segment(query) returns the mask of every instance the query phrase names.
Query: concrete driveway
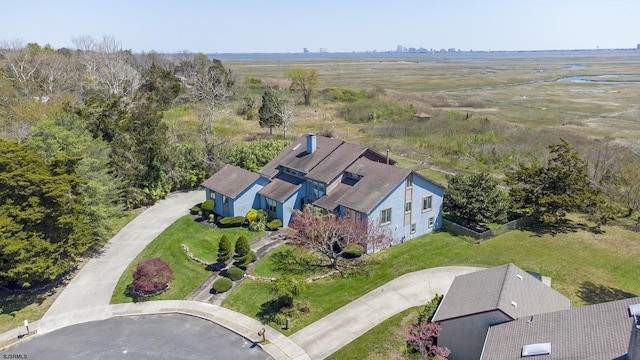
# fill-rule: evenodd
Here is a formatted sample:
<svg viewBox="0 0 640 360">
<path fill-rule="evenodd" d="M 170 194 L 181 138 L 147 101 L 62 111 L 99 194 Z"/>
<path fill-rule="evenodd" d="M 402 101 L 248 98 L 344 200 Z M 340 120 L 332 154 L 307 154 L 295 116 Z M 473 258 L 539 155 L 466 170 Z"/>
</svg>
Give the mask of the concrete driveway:
<svg viewBox="0 0 640 360">
<path fill-rule="evenodd" d="M 161 200 L 141 214 L 128 224 L 107 243 L 97 256 L 89 261 L 65 288 L 38 324 L 38 332 L 43 333 L 81 322 L 105 319 L 111 315 L 108 307 L 112 294 L 119 279 L 124 271 L 140 252 L 157 236 L 177 219 L 187 214 L 192 206 L 204 200 L 205 194 L 203 190 L 195 190 L 187 192 L 173 193 Z"/>
</svg>

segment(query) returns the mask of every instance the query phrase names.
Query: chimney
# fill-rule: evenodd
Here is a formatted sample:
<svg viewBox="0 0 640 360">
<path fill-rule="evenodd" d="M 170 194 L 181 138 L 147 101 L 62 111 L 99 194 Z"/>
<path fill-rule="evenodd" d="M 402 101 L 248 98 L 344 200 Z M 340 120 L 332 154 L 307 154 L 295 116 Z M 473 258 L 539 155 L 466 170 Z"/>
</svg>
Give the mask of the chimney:
<svg viewBox="0 0 640 360">
<path fill-rule="evenodd" d="M 310 154 L 316 151 L 317 145 L 316 139 L 316 135 L 312 133 L 308 133 L 306 137 L 306 152 Z"/>
<path fill-rule="evenodd" d="M 640 360 L 640 314 L 633 314 L 634 321 L 631 332 L 628 351 L 626 359 L 631 360 Z"/>
</svg>

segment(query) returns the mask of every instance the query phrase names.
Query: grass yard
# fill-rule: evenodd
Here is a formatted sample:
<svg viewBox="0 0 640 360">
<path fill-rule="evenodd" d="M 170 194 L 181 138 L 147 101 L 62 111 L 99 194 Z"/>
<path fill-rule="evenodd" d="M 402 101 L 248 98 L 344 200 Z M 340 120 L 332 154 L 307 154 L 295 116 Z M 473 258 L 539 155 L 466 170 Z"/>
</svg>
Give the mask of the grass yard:
<svg viewBox="0 0 640 360">
<path fill-rule="evenodd" d="M 417 320 L 419 312 L 422 308 L 421 306 L 407 309 L 391 317 L 365 333 L 325 359 L 330 360 L 383 360 L 394 358 L 399 354 L 403 354 L 406 350 L 405 333 L 407 327 Z"/>
<path fill-rule="evenodd" d="M 281 330 L 284 334 L 289 335 L 383 284 L 405 273 L 438 266 L 461 265 L 491 267 L 513 262 L 524 270 L 538 272 L 552 278 L 554 288 L 572 300 L 574 306 L 611 300 L 617 296 L 628 296 L 640 294 L 640 284 L 637 280 L 640 270 L 640 264 L 637 260 L 640 250 L 640 234 L 615 226 L 602 227 L 602 233 L 593 232 L 577 218 L 573 223 L 555 232 L 513 231 L 477 245 L 445 232 L 428 235 L 387 249 L 372 256 L 367 269 L 367 274 L 319 281 L 307 285 L 296 301 L 306 302 L 310 310 L 297 318 L 293 317 L 290 330 Z M 273 298 L 269 294 L 272 284 L 246 280 L 223 301 L 224 306 L 258 319 L 267 320 L 272 319 L 265 312 L 263 305 Z M 269 264 L 271 253 L 256 266 L 255 274 L 268 276 L 281 275 Z M 276 329 L 282 324 L 270 323 Z"/>
<path fill-rule="evenodd" d="M 249 241 L 265 233 L 259 232 L 251 232 L 244 228 L 218 229 L 206 227 L 194 221 L 192 216 L 186 215 L 178 220 L 164 231 L 143 250 L 129 266 L 122 275 L 113 293 L 111 303 L 121 303 L 135 301 L 132 297 L 127 294 L 127 286 L 133 281 L 133 272 L 141 261 L 157 257 L 169 263 L 174 273 L 175 279 L 170 283 L 171 287 L 168 291 L 153 298 L 150 300 L 179 300 L 183 299 L 211 274 L 205 267 L 190 259 L 182 248 L 182 244 L 186 244 L 195 257 L 212 263 L 217 259 L 218 245 L 221 235 L 226 234 L 234 247 L 238 236 L 244 235 Z"/>
</svg>

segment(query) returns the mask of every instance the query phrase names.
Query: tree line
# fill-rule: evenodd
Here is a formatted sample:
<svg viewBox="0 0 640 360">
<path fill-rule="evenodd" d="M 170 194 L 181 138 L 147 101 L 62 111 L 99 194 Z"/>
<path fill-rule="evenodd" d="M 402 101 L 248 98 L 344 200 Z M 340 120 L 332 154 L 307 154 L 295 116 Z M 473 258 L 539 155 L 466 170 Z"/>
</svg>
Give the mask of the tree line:
<svg viewBox="0 0 640 360">
<path fill-rule="evenodd" d="M 9 43 L 0 43 L 0 215 L 0 286 L 29 287 L 39 282 L 54 279 L 68 269 L 84 251 L 103 242 L 110 234 L 110 220 L 121 215 L 124 210 L 152 204 L 173 190 L 197 187 L 209 176 L 227 163 L 255 171 L 282 151 L 288 144 L 286 140 L 269 139 L 250 143 L 235 143 L 223 137 L 214 136 L 213 127 L 217 114 L 237 92 L 236 76 L 218 60 L 199 54 L 184 53 L 166 57 L 155 53 L 133 54 L 112 37 L 97 39 L 82 37 L 73 39 L 75 49 L 55 49 L 48 45 Z M 164 119 L 167 110 L 185 107 L 198 118 L 195 126 L 187 130 L 171 128 Z"/>
</svg>

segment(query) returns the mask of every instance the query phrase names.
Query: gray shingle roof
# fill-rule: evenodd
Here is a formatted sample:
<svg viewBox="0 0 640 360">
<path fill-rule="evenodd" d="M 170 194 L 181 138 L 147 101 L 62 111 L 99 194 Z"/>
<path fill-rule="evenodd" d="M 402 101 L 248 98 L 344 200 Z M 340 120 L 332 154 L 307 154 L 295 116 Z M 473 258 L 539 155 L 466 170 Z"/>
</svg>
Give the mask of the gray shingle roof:
<svg viewBox="0 0 640 360">
<path fill-rule="evenodd" d="M 257 192 L 262 195 L 268 198 L 275 200 L 279 202 L 284 202 L 301 187 L 302 180 L 293 176 L 284 174 L 280 174 L 272 179 L 270 183 Z"/>
<path fill-rule="evenodd" d="M 485 312 L 498 309 L 513 319 L 553 311 L 570 309 L 570 300 L 544 284 L 513 264 L 504 265 L 456 277 L 435 314 L 433 321 L 441 321 Z"/>
<path fill-rule="evenodd" d="M 377 205 L 399 184 L 411 173 L 411 170 L 399 168 L 394 166 L 372 161 L 366 158 L 360 158 L 348 168 L 346 170 L 347 172 L 363 176 L 353 187 L 337 200 L 339 204 L 360 212 L 368 215 L 373 209 Z"/>
<path fill-rule="evenodd" d="M 318 181 L 324 183 L 329 183 L 337 177 L 350 165 L 354 162 L 367 150 L 366 148 L 355 144 L 343 143 L 338 147 L 321 162 L 310 171 L 306 176 L 307 179 Z"/>
<path fill-rule="evenodd" d="M 260 178 L 260 175 L 228 164 L 204 182 L 201 185 L 215 192 L 220 193 L 234 199 L 243 191 Z"/>
<path fill-rule="evenodd" d="M 269 178 L 272 178 L 277 175 L 281 166 L 300 171 L 306 174 L 309 172 L 321 162 L 344 142 L 321 136 L 316 136 L 316 150 L 312 153 L 308 153 L 306 149 L 306 139 L 307 135 L 303 135 L 291 144 L 282 152 L 260 170 L 259 173 Z"/>
<path fill-rule="evenodd" d="M 630 305 L 640 303 L 640 297 L 581 307 L 568 310 L 552 312 L 533 316 L 533 323 L 530 317 L 526 317 L 510 322 L 490 327 L 485 344 L 482 359 L 487 360 L 520 359 L 521 351 L 524 345 L 551 342 L 551 353 L 547 355 L 534 357 L 534 359 L 561 359 L 594 360 L 623 358 L 627 352 L 632 328 L 634 323 L 628 309 Z"/>
</svg>

